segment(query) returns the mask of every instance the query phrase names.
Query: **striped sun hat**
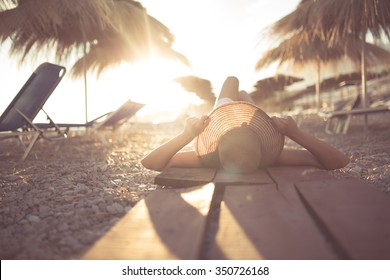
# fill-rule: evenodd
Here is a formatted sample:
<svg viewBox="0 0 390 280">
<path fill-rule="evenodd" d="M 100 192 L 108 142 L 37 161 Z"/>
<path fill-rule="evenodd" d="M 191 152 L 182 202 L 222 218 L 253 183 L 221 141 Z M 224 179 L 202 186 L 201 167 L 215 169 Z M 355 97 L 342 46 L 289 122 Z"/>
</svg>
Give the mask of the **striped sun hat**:
<svg viewBox="0 0 390 280">
<path fill-rule="evenodd" d="M 207 167 L 216 168 L 222 167 L 228 171 L 236 173 L 249 173 L 254 171 L 259 168 L 264 168 L 273 164 L 278 158 L 284 146 L 284 136 L 274 128 L 271 118 L 262 110 L 258 107 L 250 103 L 241 101 L 234 101 L 222 105 L 213 110 L 209 116 L 210 122 L 206 128 L 197 138 L 195 145 L 195 150 L 203 165 Z"/>
</svg>

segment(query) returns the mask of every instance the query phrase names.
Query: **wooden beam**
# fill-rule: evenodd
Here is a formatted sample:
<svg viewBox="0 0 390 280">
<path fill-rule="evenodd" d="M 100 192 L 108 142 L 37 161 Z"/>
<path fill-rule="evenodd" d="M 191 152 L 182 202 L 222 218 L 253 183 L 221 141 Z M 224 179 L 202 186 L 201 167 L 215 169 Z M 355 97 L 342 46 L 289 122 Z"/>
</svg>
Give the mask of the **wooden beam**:
<svg viewBox="0 0 390 280">
<path fill-rule="evenodd" d="M 263 185 L 238 185 L 226 187 L 220 211 L 219 225 L 213 242 L 206 258 L 213 259 L 337 259 L 337 256 L 328 245 L 326 239 L 318 229 L 310 216 L 302 205 L 297 205 L 287 200 L 276 188 L 276 184 L 265 184 Z"/>
<path fill-rule="evenodd" d="M 239 174 L 231 173 L 227 172 L 222 169 L 218 170 L 214 180 L 215 185 L 239 185 L 243 184 L 247 185 L 252 184 L 267 184 L 274 183 L 274 182 L 270 177 L 265 170 L 257 170 L 256 172 L 248 174 Z"/>
<path fill-rule="evenodd" d="M 83 257 L 83 259 L 103 259 L 107 260 L 130 259 L 150 259 L 154 260 L 165 259 L 195 259 L 199 258 L 205 230 L 207 217 L 209 212 L 215 186 L 211 183 L 203 186 L 178 190 L 171 189 L 157 190 L 153 192 L 144 199 L 140 201 L 114 226 L 99 240 L 92 247 Z"/>
<path fill-rule="evenodd" d="M 168 186 L 178 188 L 197 186 L 209 183 L 213 180 L 216 172 L 214 169 L 202 168 L 170 168 L 158 174 L 155 178 L 155 184 L 162 186 Z"/>
<path fill-rule="evenodd" d="M 344 180 L 321 181 L 311 182 L 301 182 L 297 183 L 297 189 L 308 207 L 312 209 L 313 213 L 329 233 L 340 248 L 352 259 L 390 259 L 390 196 L 356 179 L 346 179 Z"/>
<path fill-rule="evenodd" d="M 305 181 L 322 180 L 330 180 L 335 179 L 329 171 L 313 167 L 305 166 L 284 166 L 280 167 L 276 167 L 268 168 L 267 170 L 270 176 L 278 185 L 282 185 L 285 183 L 289 183 Z"/>
</svg>

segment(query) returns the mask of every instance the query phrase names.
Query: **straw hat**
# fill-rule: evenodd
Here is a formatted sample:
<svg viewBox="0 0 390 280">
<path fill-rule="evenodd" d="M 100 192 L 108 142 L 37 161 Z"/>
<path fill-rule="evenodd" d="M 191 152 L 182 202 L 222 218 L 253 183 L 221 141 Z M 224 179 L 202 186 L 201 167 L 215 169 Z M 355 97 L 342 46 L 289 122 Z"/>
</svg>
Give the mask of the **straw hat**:
<svg viewBox="0 0 390 280">
<path fill-rule="evenodd" d="M 249 173 L 254 171 L 259 168 L 264 168 L 269 166 L 275 162 L 279 156 L 284 146 L 284 136 L 273 127 L 271 119 L 266 113 L 256 106 L 250 103 L 241 101 L 237 101 L 224 104 L 213 110 L 210 114 L 210 123 L 202 133 L 197 138 L 195 146 L 197 155 L 205 166 L 213 168 L 222 167 L 230 172 L 239 173 Z"/>
</svg>

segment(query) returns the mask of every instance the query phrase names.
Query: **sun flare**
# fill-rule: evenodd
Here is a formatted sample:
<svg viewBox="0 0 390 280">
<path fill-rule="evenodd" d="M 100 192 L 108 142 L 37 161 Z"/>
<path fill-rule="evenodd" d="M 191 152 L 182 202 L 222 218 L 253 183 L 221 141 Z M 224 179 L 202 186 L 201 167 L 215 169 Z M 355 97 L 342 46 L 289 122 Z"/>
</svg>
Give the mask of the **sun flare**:
<svg viewBox="0 0 390 280">
<path fill-rule="evenodd" d="M 188 75 L 190 70 L 176 62 L 156 58 L 133 64 L 124 63 L 102 74 L 93 86 L 97 88 L 91 90 L 104 93 L 99 98 L 91 97 L 90 105 L 91 109 L 105 106 L 114 109 L 130 99 L 147 105 L 136 115 L 139 117 L 148 117 L 148 121 L 158 122 L 170 120 L 178 117 L 184 110 L 193 104 L 198 104 L 202 102 L 195 94 L 185 91 L 174 79 L 180 76 Z"/>
</svg>

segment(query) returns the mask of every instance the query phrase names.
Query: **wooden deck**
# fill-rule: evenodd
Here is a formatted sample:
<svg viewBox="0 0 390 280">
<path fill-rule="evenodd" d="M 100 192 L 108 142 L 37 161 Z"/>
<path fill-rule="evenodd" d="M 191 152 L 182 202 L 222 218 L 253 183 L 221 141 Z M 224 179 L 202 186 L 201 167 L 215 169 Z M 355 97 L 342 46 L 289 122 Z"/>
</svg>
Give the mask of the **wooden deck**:
<svg viewBox="0 0 390 280">
<path fill-rule="evenodd" d="M 250 175 L 236 175 L 210 169 L 172 168 L 158 175 L 155 179 L 156 183 L 167 187 L 154 192 L 138 203 L 108 232 L 87 251 L 82 259 L 275 259 L 390 259 L 390 197 L 373 187 L 355 179 L 335 179 L 326 171 L 304 167 L 281 167 L 262 170 Z"/>
</svg>

